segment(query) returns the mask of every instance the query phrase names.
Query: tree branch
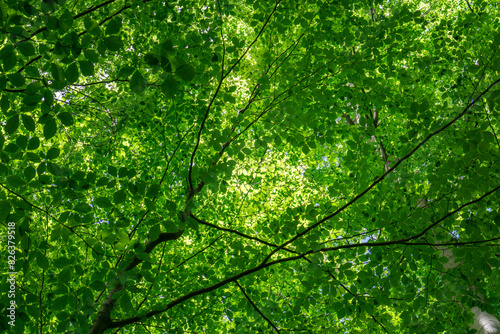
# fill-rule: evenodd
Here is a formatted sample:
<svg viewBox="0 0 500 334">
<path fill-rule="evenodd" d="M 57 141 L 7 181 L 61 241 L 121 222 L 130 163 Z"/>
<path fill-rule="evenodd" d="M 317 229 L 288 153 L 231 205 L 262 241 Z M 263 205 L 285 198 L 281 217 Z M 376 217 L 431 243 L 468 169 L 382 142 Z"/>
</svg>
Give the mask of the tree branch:
<svg viewBox="0 0 500 334">
<path fill-rule="evenodd" d="M 190 217 L 196 220 L 200 224 L 214 228 L 218 230 L 224 231 L 238 235 L 247 239 L 256 241 L 258 242 L 275 248 L 280 246 L 266 241 L 259 238 L 250 236 L 236 230 L 222 227 L 209 223 L 198 218 L 193 215 L 190 215 Z M 297 252 L 289 249 L 285 249 L 289 252 L 297 254 Z"/>
<path fill-rule="evenodd" d="M 263 318 L 264 318 L 277 333 L 280 333 L 279 329 L 274 325 L 272 321 L 267 318 L 260 310 L 256 305 L 251 299 L 248 295 L 244 289 L 239 283 L 236 279 L 235 283 L 248 301 L 252 306 L 259 314 Z"/>
<path fill-rule="evenodd" d="M 134 323 L 144 318 L 149 318 L 159 314 L 163 313 L 179 304 L 198 296 L 215 290 L 219 288 L 251 274 L 275 265 L 301 259 L 310 254 L 321 252 L 327 252 L 344 249 L 351 249 L 365 247 L 380 247 L 392 245 L 423 245 L 436 246 L 439 244 L 417 243 L 412 243 L 411 241 L 421 236 L 426 232 L 421 232 L 415 236 L 395 241 L 368 243 L 363 243 L 343 245 L 315 250 L 310 250 L 304 253 L 289 257 L 262 263 L 254 267 L 236 274 L 210 286 L 193 291 L 175 299 L 169 303 L 162 309 L 151 311 L 141 316 L 136 316 L 111 323 L 109 328 L 115 328 L 122 327 L 128 324 Z M 496 191 L 500 189 L 500 185 L 478 199 L 467 203 L 461 206 L 460 209 L 466 206 L 477 202 Z M 459 210 L 454 210 L 431 225 L 434 226 Z M 488 240 L 468 242 L 469 243 L 484 243 L 499 239 L 499 238 Z M 459 243 L 453 243 L 447 244 L 443 243 L 438 246 L 456 245 Z"/>
<path fill-rule="evenodd" d="M 401 163 L 409 158 L 426 143 L 432 138 L 442 132 L 453 124 L 466 114 L 469 109 L 485 94 L 500 81 L 500 79 L 497 79 L 486 88 L 477 98 L 472 100 L 464 109 L 464 110 L 449 122 L 442 127 L 428 135 L 425 139 L 415 146 L 415 148 L 395 163 L 393 167 L 392 167 L 379 177 L 364 190 L 333 213 L 323 218 L 303 231 L 299 233 L 294 237 L 285 242 L 273 251 L 264 259 L 263 263 L 269 260 L 274 254 L 294 241 L 305 235 L 326 221 L 334 217 L 353 204 L 386 178 L 386 176 L 396 169 Z"/>
</svg>

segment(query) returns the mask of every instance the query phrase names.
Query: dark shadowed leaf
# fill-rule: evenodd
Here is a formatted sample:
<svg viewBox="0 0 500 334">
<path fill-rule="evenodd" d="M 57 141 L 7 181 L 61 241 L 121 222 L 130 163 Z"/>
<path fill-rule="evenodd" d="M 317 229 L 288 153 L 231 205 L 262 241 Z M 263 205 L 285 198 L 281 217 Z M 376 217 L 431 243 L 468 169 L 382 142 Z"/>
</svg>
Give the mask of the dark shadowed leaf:
<svg viewBox="0 0 500 334">
<path fill-rule="evenodd" d="M 76 63 L 71 63 L 67 68 L 65 78 L 66 76 L 66 81 L 71 84 L 71 83 L 75 83 L 78 79 L 79 75 L 79 71 L 77 66 Z"/>
<path fill-rule="evenodd" d="M 119 33 L 122 26 L 122 23 L 120 18 L 117 17 L 112 19 L 109 22 L 106 26 L 106 35 L 113 35 Z"/>
<path fill-rule="evenodd" d="M 109 208 L 113 206 L 112 202 L 107 198 L 105 197 L 99 197 L 95 199 L 94 200 L 93 204 L 94 203 L 98 206 L 102 208 Z"/>
<path fill-rule="evenodd" d="M 123 47 L 123 43 L 120 37 L 118 36 L 112 36 L 104 38 L 104 42 L 105 44 L 107 49 L 111 51 L 117 51 Z"/>
<path fill-rule="evenodd" d="M 123 203 L 126 199 L 126 192 L 123 190 L 119 190 L 114 193 L 114 203 L 117 204 Z"/>
<path fill-rule="evenodd" d="M 59 113 L 57 116 L 63 125 L 67 126 L 71 126 L 73 123 L 74 122 L 71 113 L 67 112 L 61 112 L 63 113 Z"/>
<path fill-rule="evenodd" d="M 11 134 L 15 132 L 19 126 L 19 115 L 14 115 L 8 119 L 4 128 L 4 129 L 7 134 Z"/>
<path fill-rule="evenodd" d="M 176 74 L 184 81 L 188 82 L 194 79 L 194 78 L 196 74 L 194 67 L 190 64 L 185 64 L 176 70 Z"/>
<path fill-rule="evenodd" d="M 25 80 L 24 76 L 20 73 L 13 73 L 15 74 L 10 74 L 7 76 L 10 83 L 15 87 L 20 87 L 24 85 L 26 81 Z"/>
<path fill-rule="evenodd" d="M 22 54 L 27 57 L 31 56 L 35 54 L 35 49 L 33 45 L 30 41 L 25 41 L 27 42 L 20 43 L 17 47 L 21 54 Z"/>
<path fill-rule="evenodd" d="M 94 66 L 92 62 L 86 61 L 78 61 L 82 75 L 87 76 L 92 76 L 94 73 Z"/>
<path fill-rule="evenodd" d="M 178 91 L 178 85 L 174 78 L 170 76 L 168 76 L 164 81 L 161 86 L 161 89 L 167 98 L 173 98 L 176 94 Z"/>
<path fill-rule="evenodd" d="M 101 31 L 97 22 L 97 21 L 88 16 L 85 16 L 84 18 L 84 22 L 85 28 L 89 34 L 94 35 L 92 36 L 97 36 L 101 34 Z"/>
<path fill-rule="evenodd" d="M 137 93 L 141 93 L 145 90 L 147 86 L 145 78 L 143 77 L 139 71 L 136 71 L 132 76 L 130 82 L 130 88 L 132 92 Z"/>
<path fill-rule="evenodd" d="M 46 155 L 46 158 L 50 160 L 50 159 L 54 159 L 58 157 L 60 153 L 60 149 L 55 147 L 53 147 L 49 149 Z"/>
<path fill-rule="evenodd" d="M 55 119 L 51 118 L 47 123 L 45 123 L 43 132 L 45 139 L 49 139 L 53 137 L 56 134 L 57 130 L 57 124 Z"/>
</svg>

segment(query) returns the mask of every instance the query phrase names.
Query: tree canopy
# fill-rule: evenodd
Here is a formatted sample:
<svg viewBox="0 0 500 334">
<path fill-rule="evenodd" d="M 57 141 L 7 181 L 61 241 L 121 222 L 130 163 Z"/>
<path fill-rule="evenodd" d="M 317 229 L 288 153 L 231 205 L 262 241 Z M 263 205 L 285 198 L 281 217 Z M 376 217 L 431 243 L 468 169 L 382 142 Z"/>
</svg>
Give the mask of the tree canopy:
<svg viewBox="0 0 500 334">
<path fill-rule="evenodd" d="M 18 333 L 469 333 L 475 314 L 489 314 L 493 328 L 500 313 L 500 72 L 500 4 L 484 0 L 429 0 L 361 1 L 341 0 L 269 1 L 247 0 L 200 1 L 114 0 L 8 0 L 0 3 L 0 107 L 0 214 L 4 270 L 2 306 L 15 301 L 15 321 L 2 315 L 0 328 Z"/>
</svg>

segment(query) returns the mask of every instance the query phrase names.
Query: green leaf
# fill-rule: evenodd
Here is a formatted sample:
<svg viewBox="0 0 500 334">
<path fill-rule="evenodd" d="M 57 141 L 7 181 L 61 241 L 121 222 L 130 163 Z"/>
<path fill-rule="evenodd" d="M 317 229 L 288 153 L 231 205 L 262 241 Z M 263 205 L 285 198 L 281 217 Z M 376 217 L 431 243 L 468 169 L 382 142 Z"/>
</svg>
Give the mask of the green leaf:
<svg viewBox="0 0 500 334">
<path fill-rule="evenodd" d="M 117 177 L 118 173 L 117 175 L 118 171 L 117 168 L 115 166 L 109 165 L 107 169 L 109 174 L 112 176 Z"/>
<path fill-rule="evenodd" d="M 35 137 L 30 138 L 28 142 L 27 149 L 30 150 L 35 150 L 40 146 L 40 142 L 39 138 L 35 136 Z"/>
<path fill-rule="evenodd" d="M 96 183 L 96 186 L 100 187 L 101 186 L 107 185 L 109 183 L 109 179 L 106 177 L 102 177 L 98 179 Z"/>
<path fill-rule="evenodd" d="M 147 198 L 144 199 L 145 203 L 145 204 L 148 210 L 152 211 L 156 211 L 156 206 L 153 201 Z"/>
<path fill-rule="evenodd" d="M 92 208 L 89 204 L 85 203 L 78 203 L 74 208 L 75 211 L 85 214 L 91 211 L 92 209 Z"/>
<path fill-rule="evenodd" d="M 178 91 L 178 87 L 177 83 L 173 77 L 169 76 L 164 80 L 164 81 L 161 86 L 161 89 L 167 98 L 173 98 L 176 94 Z"/>
<path fill-rule="evenodd" d="M 49 269 L 49 262 L 47 258 L 44 254 L 39 251 L 37 252 L 36 253 L 36 260 L 37 264 L 41 269 L 45 270 Z"/>
<path fill-rule="evenodd" d="M 173 47 L 173 44 L 171 40 L 166 40 L 161 44 L 161 48 L 162 54 L 160 55 L 166 57 L 169 55 L 174 53 L 175 51 Z"/>
<path fill-rule="evenodd" d="M 37 169 L 37 173 L 39 176 L 43 174 L 45 171 L 46 167 L 46 163 L 45 162 L 41 162 L 43 163 L 40 163 Z"/>
<path fill-rule="evenodd" d="M 24 99 L 23 100 L 23 104 L 30 107 L 36 106 L 42 99 L 42 95 L 37 93 L 35 94 L 28 95 L 30 94 L 25 95 Z"/>
<path fill-rule="evenodd" d="M 26 178 L 28 182 L 32 180 L 36 175 L 36 170 L 31 166 L 27 166 L 24 170 L 24 175 Z"/>
<path fill-rule="evenodd" d="M 108 198 L 104 197 L 99 197 L 95 199 L 94 199 L 93 203 L 98 206 L 102 208 L 111 208 L 113 205 L 111 201 Z"/>
<path fill-rule="evenodd" d="M 41 83 L 39 82 L 33 82 L 29 84 L 28 84 L 25 90 L 25 92 L 27 95 L 36 94 L 41 90 Z"/>
<path fill-rule="evenodd" d="M 130 88 L 132 92 L 137 93 L 141 93 L 146 89 L 147 85 L 146 81 L 139 71 L 136 71 L 132 76 L 130 82 Z"/>
<path fill-rule="evenodd" d="M 10 102 L 8 96 L 4 94 L 1 99 L 0 101 L 1 107 L 2 112 L 6 114 L 10 107 Z"/>
<path fill-rule="evenodd" d="M 121 168 L 118 171 L 118 176 L 121 178 L 126 177 L 128 175 L 128 171 L 127 168 L 123 167 L 119 167 Z"/>
<path fill-rule="evenodd" d="M 0 91 L 2 91 L 6 88 L 7 82 L 7 77 L 4 75 L 0 75 Z"/>
<path fill-rule="evenodd" d="M 43 96 L 44 102 L 46 105 L 51 106 L 53 105 L 54 101 L 53 95 L 51 90 L 50 89 L 46 89 L 44 92 Z"/>
<path fill-rule="evenodd" d="M 71 213 L 70 211 L 66 211 L 62 213 L 59 217 L 58 221 L 59 223 L 63 223 L 66 222 Z"/>
<path fill-rule="evenodd" d="M 59 148 L 53 147 L 49 149 L 46 155 L 46 158 L 50 160 L 53 159 L 57 158 L 59 156 L 60 152 Z"/>
<path fill-rule="evenodd" d="M 157 239 L 161 231 L 160 229 L 160 225 L 158 224 L 154 224 L 156 225 L 153 225 L 149 232 L 149 237 L 153 239 Z"/>
<path fill-rule="evenodd" d="M 135 68 L 130 66 L 129 66 L 125 66 L 121 68 L 118 74 L 118 77 L 121 78 L 125 78 L 125 79 L 129 77 L 133 72 L 134 74 Z"/>
<path fill-rule="evenodd" d="M 16 143 L 11 142 L 5 147 L 4 151 L 10 154 L 16 153 L 17 152 L 19 148 L 16 144 Z"/>
<path fill-rule="evenodd" d="M 20 43 L 17 47 L 21 54 L 27 57 L 33 56 L 35 53 L 35 49 L 33 45 L 30 41 L 27 41 Z"/>
<path fill-rule="evenodd" d="M 110 189 L 115 188 L 117 182 L 116 179 L 112 179 L 107 185 L 107 188 Z"/>
<path fill-rule="evenodd" d="M 131 168 L 133 169 L 128 170 L 127 175 L 128 178 L 131 179 L 136 176 L 137 173 L 135 169 Z"/>
<path fill-rule="evenodd" d="M 6 72 L 10 70 L 15 66 L 17 62 L 17 58 L 14 52 L 7 57 L 4 58 L 2 63 L 4 71 Z"/>
<path fill-rule="evenodd" d="M 11 186 L 15 188 L 19 188 L 25 185 L 26 184 L 19 176 L 15 175 L 10 175 L 12 176 L 7 177 L 7 181 L 9 184 Z"/>
<path fill-rule="evenodd" d="M 151 67 L 155 66 L 159 64 L 159 61 L 156 55 L 149 53 L 144 56 L 144 61 L 147 65 Z"/>
<path fill-rule="evenodd" d="M 88 33 L 94 36 L 99 36 L 101 33 L 101 31 L 97 22 L 98 21 L 96 21 L 88 16 L 85 16 L 84 19 L 84 26 Z"/>
<path fill-rule="evenodd" d="M 9 201 L 0 201 L 0 222 L 4 222 L 10 213 L 11 209 L 11 205 Z"/>
<path fill-rule="evenodd" d="M 20 73 L 13 73 L 15 74 L 10 74 L 7 76 L 10 83 L 15 87 L 20 87 L 24 85 L 25 84 L 25 80 L 24 76 Z"/>
<path fill-rule="evenodd" d="M 51 72 L 52 76 L 55 81 L 64 81 L 65 77 L 65 74 L 63 70 L 58 64 L 54 63 L 52 63 L 51 66 Z"/>
<path fill-rule="evenodd" d="M 76 63 L 71 63 L 66 70 L 65 77 L 67 82 L 71 84 L 71 83 L 75 83 L 78 79 L 79 75 L 78 65 L 77 67 Z"/>
<path fill-rule="evenodd" d="M 126 192 L 123 190 L 119 190 L 114 193 L 114 203 L 117 204 L 123 203 L 126 199 Z"/>
<path fill-rule="evenodd" d="M 146 196 L 152 198 L 158 195 L 160 186 L 158 185 L 160 184 L 153 184 L 148 187 L 148 188 Z"/>
<path fill-rule="evenodd" d="M 25 67 L 25 71 L 24 71 L 27 77 L 29 76 L 32 77 L 40 77 L 40 73 L 39 69 L 33 66 L 28 66 L 30 65 L 26 66 Z"/>
<path fill-rule="evenodd" d="M 23 150 L 26 148 L 28 142 L 28 138 L 26 136 L 22 135 L 21 135 L 16 138 L 16 143 L 19 148 Z"/>
<path fill-rule="evenodd" d="M 49 172 L 50 173 L 55 176 L 61 176 L 62 174 L 62 172 L 59 166 L 55 163 L 51 162 L 47 162 L 47 169 Z"/>
<path fill-rule="evenodd" d="M 9 143 L 5 148 L 4 151 L 8 153 L 12 154 L 17 152 L 19 148 L 16 144 L 16 143 L 11 142 L 13 143 Z"/>
<path fill-rule="evenodd" d="M 184 81 L 188 82 L 194 79 L 194 78 L 196 74 L 195 70 L 193 66 L 189 64 L 185 64 L 176 70 L 176 74 Z"/>
<path fill-rule="evenodd" d="M 490 97 L 493 100 L 499 100 L 500 98 L 500 90 L 496 90 L 491 92 Z"/>
<path fill-rule="evenodd" d="M 14 46 L 11 44 L 6 44 L 0 51 L 0 59 L 5 59 L 9 57 L 13 54 L 14 54 Z"/>
<path fill-rule="evenodd" d="M 78 61 L 82 75 L 86 76 L 90 76 L 94 75 L 94 66 L 92 62 L 86 61 Z"/>
<path fill-rule="evenodd" d="M 18 129 L 19 125 L 19 115 L 14 115 L 8 119 L 4 128 L 7 134 L 12 134 Z"/>
<path fill-rule="evenodd" d="M 57 116 L 63 125 L 68 126 L 74 125 L 72 124 L 74 123 L 73 116 L 68 112 L 61 112 L 63 113 L 59 113 Z"/>
<path fill-rule="evenodd" d="M 150 262 L 151 260 L 151 258 L 149 254 L 145 252 L 141 252 L 136 255 L 138 259 L 143 260 L 141 261 L 146 261 Z"/>
<path fill-rule="evenodd" d="M 83 51 L 84 54 L 86 59 L 91 62 L 94 63 L 98 63 L 99 61 L 99 55 L 96 51 L 88 49 Z"/>
<path fill-rule="evenodd" d="M 61 16 L 59 21 L 61 29 L 65 32 L 69 30 L 73 25 L 74 19 L 73 21 L 73 17 L 71 14 L 68 9 L 65 9 Z"/>
<path fill-rule="evenodd" d="M 51 118 L 47 123 L 45 123 L 43 131 L 44 136 L 47 140 L 51 138 L 56 134 L 57 130 L 57 124 L 55 119 Z"/>
<path fill-rule="evenodd" d="M 105 289 L 106 289 L 106 284 L 102 281 L 93 281 L 89 286 L 92 290 L 97 291 L 101 291 Z"/>
<path fill-rule="evenodd" d="M 117 34 L 120 32 L 122 25 L 121 19 L 119 17 L 115 17 L 109 21 L 106 27 L 106 35 L 112 35 Z"/>
<path fill-rule="evenodd" d="M 59 21 L 57 17 L 46 15 L 48 16 L 44 16 L 43 18 L 45 22 L 45 26 L 46 26 L 48 30 L 57 30 L 60 26 Z"/>
<path fill-rule="evenodd" d="M 112 36 L 104 38 L 104 42 L 107 49 L 111 51 L 117 51 L 123 48 L 123 43 L 120 37 L 118 36 Z"/>
</svg>

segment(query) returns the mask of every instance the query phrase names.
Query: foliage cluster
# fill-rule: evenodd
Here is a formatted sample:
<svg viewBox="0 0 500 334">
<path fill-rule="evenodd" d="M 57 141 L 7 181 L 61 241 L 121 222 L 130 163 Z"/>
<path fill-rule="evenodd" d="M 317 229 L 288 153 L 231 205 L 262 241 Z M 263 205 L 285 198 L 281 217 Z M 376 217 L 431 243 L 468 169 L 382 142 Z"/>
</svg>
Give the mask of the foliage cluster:
<svg viewBox="0 0 500 334">
<path fill-rule="evenodd" d="M 499 247 L 500 209 L 500 83 L 500 8 L 498 2 L 458 0 L 321 0 L 291 1 L 225 0 L 221 1 L 89 0 L 10 0 L 0 3 L 0 125 L 0 218 L 3 236 L 9 224 L 15 224 L 16 333 L 259 333 L 273 331 L 284 333 L 467 333 L 473 317 L 471 306 L 500 315 Z M 7 237 L 2 237 L 1 254 L 7 254 Z M 13 330 L 2 315 L 0 328 Z M 1 305 L 9 305 L 8 296 L 2 294 Z"/>
</svg>

